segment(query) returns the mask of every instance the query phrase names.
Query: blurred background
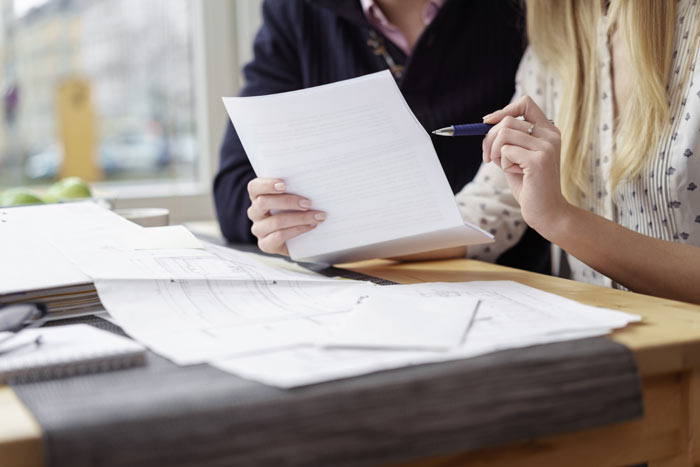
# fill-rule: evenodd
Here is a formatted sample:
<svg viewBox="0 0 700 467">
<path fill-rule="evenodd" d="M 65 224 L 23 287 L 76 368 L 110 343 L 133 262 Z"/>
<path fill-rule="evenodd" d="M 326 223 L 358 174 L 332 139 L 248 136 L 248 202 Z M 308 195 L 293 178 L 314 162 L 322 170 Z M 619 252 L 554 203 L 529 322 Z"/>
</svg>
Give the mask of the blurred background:
<svg viewBox="0 0 700 467">
<path fill-rule="evenodd" d="M 240 69 L 251 57 L 252 38 L 260 23 L 260 0 L 0 0 L 0 92 L 3 100 L 0 115 L 0 189 L 19 186 L 44 187 L 61 178 L 78 175 L 99 191 L 110 193 L 119 207 L 162 206 L 170 209 L 173 222 L 213 218 L 210 183 L 217 165 L 218 149 L 227 119 L 220 97 L 235 94 L 242 83 Z"/>
</svg>

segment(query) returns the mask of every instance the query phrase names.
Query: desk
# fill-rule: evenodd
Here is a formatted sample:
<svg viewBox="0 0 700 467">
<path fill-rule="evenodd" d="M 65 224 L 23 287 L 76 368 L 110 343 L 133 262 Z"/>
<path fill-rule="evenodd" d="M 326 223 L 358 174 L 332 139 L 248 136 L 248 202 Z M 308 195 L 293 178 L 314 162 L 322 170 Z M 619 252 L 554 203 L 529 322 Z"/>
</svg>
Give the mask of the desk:
<svg viewBox="0 0 700 467">
<path fill-rule="evenodd" d="M 413 263 L 396 263 L 388 261 L 374 261 L 344 265 L 348 269 L 401 283 L 432 281 L 512 280 L 589 304 L 632 312 L 643 316 L 644 322 L 614 333 L 613 339 L 628 346 L 635 354 L 643 381 L 645 417 L 639 420 L 468 453 L 459 453 L 434 459 L 418 460 L 407 465 L 532 466 L 587 466 L 626 465 L 649 461 L 651 466 L 675 467 L 700 464 L 700 306 L 692 305 L 594 286 L 466 259 Z M 8 387 L 0 387 L 0 466 L 40 466 L 42 461 L 40 427 Z"/>
</svg>

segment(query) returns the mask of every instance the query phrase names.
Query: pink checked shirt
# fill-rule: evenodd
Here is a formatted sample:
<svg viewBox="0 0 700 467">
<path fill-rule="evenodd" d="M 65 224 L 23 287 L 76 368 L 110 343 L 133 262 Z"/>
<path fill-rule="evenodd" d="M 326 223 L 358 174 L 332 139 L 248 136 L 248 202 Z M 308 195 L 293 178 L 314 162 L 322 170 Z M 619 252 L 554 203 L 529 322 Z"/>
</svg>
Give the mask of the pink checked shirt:
<svg viewBox="0 0 700 467">
<path fill-rule="evenodd" d="M 411 49 L 405 36 L 396 26 L 390 23 L 378 5 L 372 0 L 360 0 L 363 11 L 368 21 L 404 52 L 410 56 Z M 431 23 L 446 0 L 430 0 L 425 7 L 422 16 L 422 20 L 426 26 Z"/>
</svg>

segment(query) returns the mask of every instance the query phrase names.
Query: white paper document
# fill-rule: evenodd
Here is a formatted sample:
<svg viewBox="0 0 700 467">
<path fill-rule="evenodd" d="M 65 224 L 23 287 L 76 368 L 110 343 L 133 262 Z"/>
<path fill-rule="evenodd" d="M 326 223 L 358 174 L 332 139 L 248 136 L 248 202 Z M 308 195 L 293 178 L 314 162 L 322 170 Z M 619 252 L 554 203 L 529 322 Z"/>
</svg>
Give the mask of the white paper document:
<svg viewBox="0 0 700 467">
<path fill-rule="evenodd" d="M 189 232 L 180 227 L 174 236 L 157 241 L 163 232 L 167 237 L 173 229 L 158 229 L 155 237 L 145 233 L 154 231 L 140 227 L 93 203 L 85 202 L 17 209 L 2 226 L 8 231 L 15 228 L 22 232 L 12 236 L 20 243 L 28 238 L 26 232 L 37 232 L 37 242 L 26 245 L 51 254 L 45 267 L 54 273 L 48 277 L 63 284 L 66 275 L 62 271 L 73 272 L 83 282 L 94 282 L 102 303 L 129 334 L 177 363 L 197 363 L 222 355 L 227 356 L 312 343 L 323 337 L 339 314 L 349 311 L 363 295 L 368 284 L 355 281 L 340 281 L 294 267 L 284 268 L 269 265 L 259 256 L 192 240 Z M 32 265 L 35 269 L 40 263 L 38 258 Z"/>
<path fill-rule="evenodd" d="M 473 357 L 497 351 L 602 335 L 640 320 L 640 316 L 585 305 L 514 282 L 505 281 L 462 283 L 430 283 L 381 287 L 383 294 L 385 288 L 394 289 L 394 293 L 425 299 L 448 297 L 458 300 L 467 297 L 480 300 L 476 315 L 462 343 L 458 348 L 445 352 L 385 350 L 331 349 L 307 346 L 278 351 L 215 360 L 210 363 L 222 370 L 271 385 L 288 388 L 355 376 L 399 367 Z"/>
<path fill-rule="evenodd" d="M 56 288 L 91 283 L 90 278 L 85 274 L 48 241 L 52 231 L 52 223 L 29 223 L 25 221 L 28 214 L 26 210 L 31 208 L 0 208 L 0 295 Z M 32 207 L 30 215 L 40 215 Z"/>
<path fill-rule="evenodd" d="M 447 297 L 435 297 L 428 299 L 418 300 L 412 296 L 406 296 L 392 292 L 384 294 L 376 290 L 358 304 L 340 329 L 320 344 L 325 347 L 339 348 L 409 349 L 426 350 L 449 350 L 461 344 L 466 335 L 469 326 L 474 316 L 478 303 L 478 299 L 468 298 L 457 300 Z"/>
<path fill-rule="evenodd" d="M 454 197 L 428 135 L 410 110 L 390 73 L 385 71 L 357 78 L 312 88 L 268 96 L 223 98 L 225 106 L 257 175 L 284 179 L 289 191 L 312 199 L 313 208 L 328 212 L 328 218 L 313 230 L 286 242 L 294 260 L 333 263 L 380 257 L 388 257 L 447 247 L 490 242 L 493 237 L 476 226 L 464 222 L 458 210 Z"/>
<path fill-rule="evenodd" d="M 203 363 L 215 358 L 308 345 L 325 338 L 368 292 L 369 285 L 361 282 L 335 281 L 261 281 L 202 279 L 204 280 L 167 280 L 95 281 L 101 301 L 110 314 L 129 335 L 149 346 L 153 350 L 179 364 Z"/>
<path fill-rule="evenodd" d="M 245 280 L 235 279 L 130 280 L 109 280 L 96 282 L 101 299 L 114 318 L 130 335 L 160 354 L 179 364 L 209 363 L 221 369 L 246 378 L 281 387 L 294 387 L 411 365 L 473 357 L 495 351 L 601 335 L 639 320 L 638 316 L 584 305 L 513 282 L 431 283 L 412 285 L 376 286 L 367 283 L 339 280 Z M 372 304 L 372 297 L 380 297 L 371 307 L 383 313 L 381 320 L 356 314 L 364 303 Z M 424 311 L 431 311 L 433 321 L 451 322 L 456 329 L 448 331 L 428 318 Z M 346 348 L 327 348 L 335 340 Z M 459 312 L 448 316 L 440 312 L 448 310 Z M 424 336 L 416 331 L 425 327 Z"/>
<path fill-rule="evenodd" d="M 284 268 L 268 265 L 263 257 L 201 242 L 182 226 L 175 226 L 176 236 L 154 243 L 156 237 L 168 236 L 174 229 L 143 228 L 92 202 L 70 203 L 0 210 L 0 216 L 7 222 L 0 222 L 0 231 L 9 242 L 0 245 L 3 263 L 13 267 L 0 268 L 0 290 L 23 291 L 50 286 L 64 286 L 76 283 L 89 283 L 96 280 L 138 280 L 201 279 L 270 280 L 302 280 L 325 281 L 332 280 L 309 271 L 304 272 L 295 267 Z M 159 232 L 151 235 L 143 232 Z"/>
<path fill-rule="evenodd" d="M 52 268 L 63 263 L 68 263 L 84 277 L 83 281 L 88 283 L 103 271 L 116 275 L 121 275 L 121 269 L 131 270 L 132 260 L 128 255 L 121 254 L 133 250 L 126 245 L 125 238 L 134 232 L 139 232 L 143 228 L 90 201 L 70 203 L 43 205 L 9 209 L 7 218 L 24 231 L 34 231 L 41 234 L 42 252 L 52 252 L 44 264 Z M 55 274 L 56 279 L 63 283 L 61 275 Z"/>
</svg>

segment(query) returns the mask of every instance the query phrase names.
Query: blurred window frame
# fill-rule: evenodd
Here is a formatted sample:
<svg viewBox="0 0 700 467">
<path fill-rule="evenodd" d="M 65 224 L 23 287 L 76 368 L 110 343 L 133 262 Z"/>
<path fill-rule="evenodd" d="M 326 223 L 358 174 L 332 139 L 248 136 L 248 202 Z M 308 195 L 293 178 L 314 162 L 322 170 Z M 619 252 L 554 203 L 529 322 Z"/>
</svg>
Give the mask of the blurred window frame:
<svg viewBox="0 0 700 467">
<path fill-rule="evenodd" d="M 242 81 L 240 73 L 241 65 L 250 58 L 249 52 L 252 48 L 251 27 L 258 28 L 261 0 L 193 0 L 191 4 L 193 33 L 195 104 L 198 151 L 196 180 L 187 182 L 177 181 L 106 182 L 95 183 L 95 188 L 114 193 L 114 208 L 159 207 L 169 208 L 171 214 L 171 223 L 211 219 L 215 217 L 212 198 L 212 181 L 218 167 L 219 148 L 228 119 L 221 98 L 237 94 Z"/>
</svg>

